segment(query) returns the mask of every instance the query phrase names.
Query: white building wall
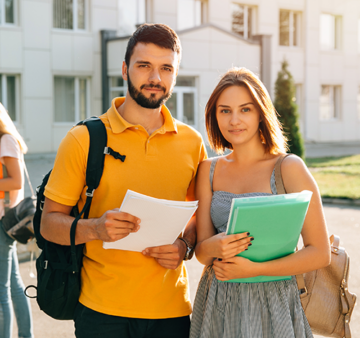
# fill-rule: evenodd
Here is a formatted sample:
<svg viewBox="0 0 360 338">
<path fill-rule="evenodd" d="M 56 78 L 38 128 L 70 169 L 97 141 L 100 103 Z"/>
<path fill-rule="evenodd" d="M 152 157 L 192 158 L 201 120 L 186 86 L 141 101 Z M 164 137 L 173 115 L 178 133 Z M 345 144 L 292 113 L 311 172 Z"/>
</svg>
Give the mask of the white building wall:
<svg viewBox="0 0 360 338">
<path fill-rule="evenodd" d="M 307 142 L 360 142 L 360 121 L 357 109 L 357 98 L 360 82 L 360 56 L 358 44 L 358 20 L 360 16 L 360 1 L 353 0 L 208 0 L 207 21 L 219 28 L 207 27 L 179 32 L 184 51 L 179 75 L 196 76 L 198 92 L 197 124 L 200 131 L 205 135 L 203 120 L 205 104 L 220 76 L 231 66 L 245 66 L 260 74 L 261 65 L 259 45 L 245 42 L 231 35 L 231 3 L 235 2 L 256 7 L 256 34 L 271 34 L 271 85 L 269 91 L 274 97 L 274 85 L 282 61 L 286 59 L 295 82 L 302 85 L 301 129 Z M 101 115 L 102 110 L 101 50 L 100 29 L 117 30 L 119 26 L 118 0 L 87 0 L 88 9 L 87 28 L 85 32 L 54 29 L 52 21 L 52 0 L 18 0 L 18 21 L 15 27 L 0 26 L 0 74 L 19 74 L 20 82 L 19 118 L 18 126 L 32 153 L 56 151 L 60 141 L 72 124 L 53 123 L 54 109 L 54 75 L 85 76 L 90 79 L 90 115 Z M 280 8 L 301 12 L 301 44 L 297 47 L 279 47 L 279 18 Z M 321 12 L 342 16 L 341 50 L 322 51 L 319 42 Z M 320 90 L 322 85 L 338 85 L 342 87 L 341 115 L 337 120 L 321 121 L 319 117 Z M 177 31 L 178 20 L 177 9 L 179 0 L 147 0 L 151 6 L 149 21 L 166 23 Z M 108 43 L 109 75 L 119 75 L 127 41 Z"/>
<path fill-rule="evenodd" d="M 90 80 L 90 110 L 89 115 L 99 115 L 103 113 L 101 107 L 102 98 L 101 87 L 101 73 L 100 68 L 101 60 L 100 29 L 117 29 L 118 25 L 117 16 L 117 0 L 87 0 L 87 31 L 79 31 L 54 29 L 52 19 L 53 15 L 52 0 L 18 0 L 18 18 L 16 27 L 6 27 L 0 26 L 0 73 L 11 74 L 16 74 L 20 76 L 20 117 L 17 125 L 29 148 L 29 153 L 52 152 L 56 151 L 61 140 L 74 123 L 54 123 L 54 76 L 58 75 L 71 76 L 87 76 Z"/>
</svg>

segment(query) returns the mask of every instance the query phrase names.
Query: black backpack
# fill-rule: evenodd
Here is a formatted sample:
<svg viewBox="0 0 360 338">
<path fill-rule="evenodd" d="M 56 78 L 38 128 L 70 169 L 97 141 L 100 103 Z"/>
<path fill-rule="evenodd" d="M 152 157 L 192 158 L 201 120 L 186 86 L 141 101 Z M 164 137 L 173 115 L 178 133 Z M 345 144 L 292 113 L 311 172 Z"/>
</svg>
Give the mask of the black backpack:
<svg viewBox="0 0 360 338">
<path fill-rule="evenodd" d="M 33 222 L 35 235 L 38 247 L 43 250 L 36 261 L 37 277 L 37 287 L 33 285 L 28 286 L 25 290 L 25 294 L 31 298 L 37 298 L 37 302 L 41 310 L 53 318 L 61 320 L 68 320 L 73 319 L 75 309 L 79 299 L 81 283 L 81 272 L 84 244 L 75 245 L 75 233 L 78 220 L 83 216 L 83 218 L 88 218 L 93 195 L 100 182 L 103 172 L 105 155 L 108 154 L 124 162 L 125 156 L 119 154 L 107 146 L 107 135 L 105 126 L 98 117 L 93 117 L 78 123 L 78 125 L 85 125 L 89 130 L 90 141 L 86 173 L 87 198 L 83 208 L 80 213 L 76 205 L 69 214 L 75 218 L 70 228 L 70 246 L 61 245 L 48 241 L 41 236 L 40 231 L 40 226 L 42 211 L 45 199 L 44 190 L 50 176 L 51 171 L 46 175 L 37 190 L 37 204 Z M 37 296 L 33 297 L 27 295 L 27 288 L 37 288 Z"/>
</svg>

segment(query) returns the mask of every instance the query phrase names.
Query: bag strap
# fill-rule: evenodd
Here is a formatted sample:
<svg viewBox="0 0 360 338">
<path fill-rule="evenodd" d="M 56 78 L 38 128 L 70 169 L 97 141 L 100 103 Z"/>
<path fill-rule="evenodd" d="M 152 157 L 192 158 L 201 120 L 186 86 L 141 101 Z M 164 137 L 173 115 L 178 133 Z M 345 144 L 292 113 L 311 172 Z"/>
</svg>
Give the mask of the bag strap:
<svg viewBox="0 0 360 338">
<path fill-rule="evenodd" d="M 5 214 L 10 208 L 10 195 L 9 191 L 5 191 L 4 194 L 5 194 L 4 199 L 4 208 Z M 3 178 L 7 178 L 8 176 L 7 169 L 5 165 L 3 164 L 2 163 Z"/>
<path fill-rule="evenodd" d="M 88 128 L 90 142 L 88 156 L 86 172 L 86 184 L 87 188 L 86 193 L 86 202 L 80 213 L 75 218 L 71 226 L 70 233 L 71 252 L 73 273 L 78 272 L 80 267 L 77 266 L 75 243 L 76 226 L 80 218 L 84 215 L 84 218 L 88 218 L 90 210 L 92 199 L 95 191 L 98 187 L 103 173 L 105 156 L 107 153 L 116 159 L 120 159 L 123 163 L 126 157 L 126 156 L 112 150 L 111 148 L 107 147 L 107 134 L 105 126 L 99 117 L 92 117 L 78 123 L 77 125 L 84 125 Z"/>
<path fill-rule="evenodd" d="M 33 189 L 28 172 L 26 165 L 25 160 L 23 160 L 25 175 L 27 179 L 31 193 L 33 198 L 35 198 L 34 190 Z M 5 191 L 4 204 L 5 214 L 10 208 L 10 193 L 9 191 Z M 6 165 L 2 164 L 3 174 L 3 178 L 7 178 L 8 176 Z"/>
<path fill-rule="evenodd" d="M 277 194 L 286 194 L 286 190 L 283 183 L 281 172 L 281 165 L 283 161 L 287 156 L 291 155 L 293 154 L 281 154 L 278 159 L 275 165 L 275 182 L 276 186 Z"/>
<path fill-rule="evenodd" d="M 276 186 L 277 194 L 286 194 L 286 190 L 283 181 L 281 173 L 281 165 L 283 161 L 287 156 L 291 155 L 293 154 L 281 154 L 275 165 L 275 182 Z M 300 298 L 302 298 L 306 296 L 307 295 L 307 291 L 303 274 L 300 274 L 295 276 L 297 281 L 298 290 L 300 291 Z"/>
</svg>

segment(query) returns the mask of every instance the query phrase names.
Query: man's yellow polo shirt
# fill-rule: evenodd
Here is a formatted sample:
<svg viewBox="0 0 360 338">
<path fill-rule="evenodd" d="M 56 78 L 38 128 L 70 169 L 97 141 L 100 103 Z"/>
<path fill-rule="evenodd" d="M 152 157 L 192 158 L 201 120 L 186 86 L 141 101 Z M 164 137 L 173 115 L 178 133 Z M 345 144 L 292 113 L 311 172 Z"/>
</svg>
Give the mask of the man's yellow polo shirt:
<svg viewBox="0 0 360 338">
<path fill-rule="evenodd" d="M 104 171 L 98 188 L 95 192 L 90 211 L 89 218 L 96 218 L 101 216 L 108 210 L 119 208 L 128 189 L 157 198 L 182 201 L 194 199 L 194 181 L 199 163 L 206 158 L 206 151 L 200 134 L 188 126 L 173 119 L 167 108 L 163 106 L 164 125 L 149 137 L 143 126 L 130 124 L 121 117 L 116 108 L 124 102 L 124 98 L 115 98 L 109 111 L 100 117 L 106 127 L 108 138 L 108 146 L 126 157 L 124 164 L 109 155 L 105 155 Z M 147 319 L 170 318 L 190 315 L 191 309 L 187 272 L 183 263 L 175 270 L 165 269 L 152 258 L 146 257 L 142 253 L 103 248 L 103 241 L 97 240 L 86 244 L 84 253 L 80 302 L 84 305 L 96 311 L 111 315 Z M 45 197 L 62 204 L 72 206 L 79 202 L 79 210 L 83 207 L 86 197 L 85 177 L 89 143 L 89 136 L 86 126 L 77 126 L 70 130 L 60 145 L 53 170 L 46 188 Z"/>
</svg>

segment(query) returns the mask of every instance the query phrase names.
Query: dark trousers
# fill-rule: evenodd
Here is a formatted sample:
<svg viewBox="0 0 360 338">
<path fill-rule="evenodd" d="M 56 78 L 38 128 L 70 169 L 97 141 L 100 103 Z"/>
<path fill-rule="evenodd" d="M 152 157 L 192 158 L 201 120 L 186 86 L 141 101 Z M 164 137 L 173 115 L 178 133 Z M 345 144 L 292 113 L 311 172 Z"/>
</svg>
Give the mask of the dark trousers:
<svg viewBox="0 0 360 338">
<path fill-rule="evenodd" d="M 189 338 L 190 319 L 189 316 L 165 319 L 142 319 L 113 316 L 97 312 L 90 309 L 79 303 L 75 312 L 75 334 L 77 338 Z"/>
</svg>

